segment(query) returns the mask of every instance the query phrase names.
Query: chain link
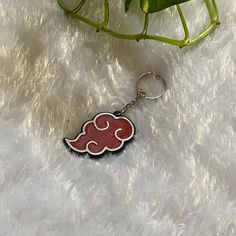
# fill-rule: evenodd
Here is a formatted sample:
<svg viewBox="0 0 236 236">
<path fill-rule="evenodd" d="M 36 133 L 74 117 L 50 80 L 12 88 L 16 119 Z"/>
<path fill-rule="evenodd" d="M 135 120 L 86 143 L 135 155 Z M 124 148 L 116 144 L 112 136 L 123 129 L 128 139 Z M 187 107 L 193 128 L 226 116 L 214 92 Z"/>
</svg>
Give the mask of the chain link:
<svg viewBox="0 0 236 236">
<path fill-rule="evenodd" d="M 125 113 L 135 105 L 140 98 L 144 98 L 146 97 L 146 93 L 144 91 L 140 90 L 140 92 L 139 90 L 136 96 L 131 102 L 126 105 L 119 111 L 119 115 L 121 115 Z"/>
<path fill-rule="evenodd" d="M 141 74 L 138 78 L 138 79 L 136 83 L 136 90 L 137 92 L 136 97 L 131 100 L 131 102 L 126 105 L 120 110 L 114 112 L 114 115 L 119 116 L 123 115 L 125 113 L 135 105 L 140 98 L 144 98 L 150 100 L 156 100 L 162 97 L 166 91 L 167 89 L 167 87 L 165 79 L 159 75 L 152 72 L 148 72 Z M 150 74 L 152 79 L 160 80 L 162 83 L 163 88 L 161 92 L 159 94 L 155 95 L 150 95 L 148 96 L 145 91 L 142 90 L 139 85 L 140 85 L 140 81 L 146 78 L 150 78 Z"/>
</svg>

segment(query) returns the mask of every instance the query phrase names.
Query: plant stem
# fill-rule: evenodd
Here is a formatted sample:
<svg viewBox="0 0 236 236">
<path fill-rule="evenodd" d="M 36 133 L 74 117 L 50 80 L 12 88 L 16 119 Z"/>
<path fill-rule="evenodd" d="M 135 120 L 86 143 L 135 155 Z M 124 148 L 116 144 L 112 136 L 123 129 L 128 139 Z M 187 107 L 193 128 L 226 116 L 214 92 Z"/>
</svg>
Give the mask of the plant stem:
<svg viewBox="0 0 236 236">
<path fill-rule="evenodd" d="M 71 12 L 78 13 L 83 6 L 86 1 L 87 0 L 81 0 L 81 1 L 78 6 L 77 6 L 72 10 L 73 11 Z"/>
<path fill-rule="evenodd" d="M 177 9 L 180 17 L 183 28 L 184 28 L 185 36 L 184 41 L 183 39 L 184 43 L 183 41 L 184 45 L 182 46 L 186 46 L 188 44 L 190 37 L 189 31 L 184 15 L 182 10 L 180 6 L 181 5 L 177 5 Z"/>
<path fill-rule="evenodd" d="M 202 33 L 198 36 L 190 41 L 188 44 L 188 46 L 195 44 L 207 36 L 216 28 L 219 23 L 219 14 L 217 5 L 216 0 L 205 0 L 208 9 L 209 15 L 210 13 L 211 22 L 210 26 Z"/>
<path fill-rule="evenodd" d="M 197 37 L 192 40 L 190 40 L 189 30 L 182 10 L 179 4 L 177 8 L 185 34 L 185 38 L 182 40 L 177 40 L 157 35 L 149 35 L 148 32 L 149 15 L 145 13 L 144 24 L 143 29 L 141 33 L 135 34 L 127 34 L 119 33 L 108 28 L 109 18 L 109 0 L 104 0 L 104 18 L 101 23 L 95 22 L 77 13 L 83 6 L 86 0 L 82 0 L 78 6 L 73 10 L 69 10 L 62 0 L 57 0 L 62 9 L 69 15 L 74 18 L 78 19 L 83 22 L 99 30 L 109 34 L 117 38 L 128 40 L 134 40 L 139 41 L 143 39 L 148 39 L 162 42 L 182 47 L 185 46 L 189 46 L 194 44 L 198 42 L 205 37 L 211 32 L 215 29 L 219 21 L 219 14 L 217 5 L 216 0 L 205 0 L 211 19 L 211 25 L 202 33 Z"/>
<path fill-rule="evenodd" d="M 141 34 L 145 34 L 146 35 L 148 30 L 149 20 L 149 14 L 147 13 L 145 13 L 144 23 L 143 32 L 142 30 Z"/>
</svg>

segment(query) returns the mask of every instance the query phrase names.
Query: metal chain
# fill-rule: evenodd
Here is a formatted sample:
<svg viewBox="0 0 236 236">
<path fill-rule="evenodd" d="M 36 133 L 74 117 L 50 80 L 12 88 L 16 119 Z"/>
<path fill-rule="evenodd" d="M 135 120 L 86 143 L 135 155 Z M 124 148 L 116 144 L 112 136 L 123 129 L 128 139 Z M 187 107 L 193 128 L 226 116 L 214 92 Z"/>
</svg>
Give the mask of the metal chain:
<svg viewBox="0 0 236 236">
<path fill-rule="evenodd" d="M 126 105 L 119 111 L 119 115 L 121 115 L 127 112 L 127 110 L 128 110 L 134 106 L 140 98 L 145 98 L 146 94 L 145 92 L 140 90 L 140 92 L 139 90 L 136 96 L 131 102 Z"/>
<path fill-rule="evenodd" d="M 159 75 L 152 72 L 148 72 L 141 74 L 138 78 L 138 79 L 136 83 L 136 90 L 137 92 L 136 97 L 131 100 L 131 102 L 126 105 L 120 110 L 114 112 L 113 114 L 116 116 L 121 116 L 134 106 L 140 98 L 144 98 L 150 100 L 157 100 L 163 96 L 167 89 L 167 85 L 165 79 Z M 148 96 L 145 91 L 143 91 L 140 87 L 140 81 L 146 78 L 146 80 L 148 75 L 152 75 L 152 78 L 157 80 L 157 79 L 161 81 L 163 86 L 162 92 L 156 95 L 150 95 Z"/>
</svg>

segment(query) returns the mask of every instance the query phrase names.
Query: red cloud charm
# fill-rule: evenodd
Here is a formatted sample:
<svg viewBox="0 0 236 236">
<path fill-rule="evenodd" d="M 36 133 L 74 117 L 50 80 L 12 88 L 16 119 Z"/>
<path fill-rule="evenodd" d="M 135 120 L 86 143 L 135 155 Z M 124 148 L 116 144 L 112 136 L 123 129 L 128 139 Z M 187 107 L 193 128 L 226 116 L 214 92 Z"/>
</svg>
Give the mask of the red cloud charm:
<svg viewBox="0 0 236 236">
<path fill-rule="evenodd" d="M 64 137 L 64 143 L 73 151 L 80 154 L 87 153 L 93 157 L 99 157 L 103 155 L 106 151 L 115 152 L 119 151 L 123 149 L 124 145 L 132 139 L 135 133 L 135 129 L 134 125 L 128 118 L 121 116 L 116 116 L 110 113 L 100 113 L 95 116 L 92 120 L 86 122 L 82 127 L 81 133 L 80 133 L 72 140 Z"/>
</svg>

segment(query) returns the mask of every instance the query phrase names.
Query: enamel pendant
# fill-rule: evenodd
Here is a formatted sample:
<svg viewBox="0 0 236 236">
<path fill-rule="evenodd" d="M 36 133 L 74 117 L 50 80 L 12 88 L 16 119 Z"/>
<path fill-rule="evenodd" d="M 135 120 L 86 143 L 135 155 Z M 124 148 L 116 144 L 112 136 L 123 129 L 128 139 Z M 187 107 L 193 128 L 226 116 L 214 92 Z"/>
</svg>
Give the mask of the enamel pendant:
<svg viewBox="0 0 236 236">
<path fill-rule="evenodd" d="M 112 152 L 112 153 L 121 151 L 125 146 L 129 142 L 132 140 L 135 133 L 135 127 L 133 123 L 126 117 L 122 116 L 118 116 L 114 114 L 105 112 L 107 113 L 100 113 L 95 116 L 92 120 L 85 122 L 81 129 L 81 132 L 74 138 L 76 139 L 71 139 L 65 138 L 64 143 L 73 151 L 80 154 L 88 153 L 92 157 L 101 157 L 106 152 Z"/>
<path fill-rule="evenodd" d="M 135 98 L 129 103 L 119 111 L 112 113 L 107 112 L 99 113 L 90 120 L 86 121 L 82 126 L 81 130 L 74 139 L 64 138 L 64 142 L 67 147 L 72 151 L 78 154 L 89 154 L 90 157 L 97 158 L 101 157 L 107 152 L 116 153 L 124 149 L 127 143 L 129 143 L 133 138 L 135 134 L 135 127 L 132 121 L 123 114 L 128 110 L 141 98 L 145 98 L 151 100 L 159 99 L 163 95 L 166 90 L 166 84 L 164 79 L 158 75 L 151 72 L 146 72 L 148 73 L 143 74 L 138 78 L 137 87 L 137 94 Z M 161 80 L 164 88 L 161 94 L 155 97 L 147 96 L 146 92 L 139 88 L 139 81 L 149 75 L 152 75 L 152 78 Z"/>
</svg>

